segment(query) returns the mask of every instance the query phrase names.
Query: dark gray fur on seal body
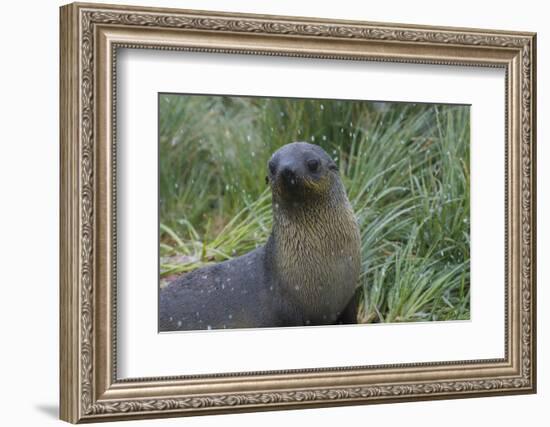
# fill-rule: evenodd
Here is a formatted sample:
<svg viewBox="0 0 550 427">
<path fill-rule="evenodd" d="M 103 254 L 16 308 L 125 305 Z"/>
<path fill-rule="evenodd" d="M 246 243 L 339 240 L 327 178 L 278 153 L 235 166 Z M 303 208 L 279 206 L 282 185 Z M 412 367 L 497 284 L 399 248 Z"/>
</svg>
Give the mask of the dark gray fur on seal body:
<svg viewBox="0 0 550 427">
<path fill-rule="evenodd" d="M 272 189 L 273 227 L 267 243 L 243 256 L 187 273 L 173 281 L 159 292 L 160 331 L 317 325 L 343 323 L 356 323 L 356 291 L 360 267 L 360 234 L 356 220 L 334 162 L 321 147 L 303 142 L 296 142 L 284 146 L 274 153 L 269 163 L 268 181 Z"/>
</svg>

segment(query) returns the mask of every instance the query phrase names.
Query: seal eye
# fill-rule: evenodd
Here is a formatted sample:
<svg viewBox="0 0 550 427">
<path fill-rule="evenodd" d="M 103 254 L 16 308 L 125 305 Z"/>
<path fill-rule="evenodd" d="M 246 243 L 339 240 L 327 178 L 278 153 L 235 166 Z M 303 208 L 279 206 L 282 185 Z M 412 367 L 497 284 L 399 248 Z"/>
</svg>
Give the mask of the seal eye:
<svg viewBox="0 0 550 427">
<path fill-rule="evenodd" d="M 270 160 L 268 164 L 268 167 L 271 174 L 274 175 L 276 171 L 276 166 L 274 161 L 272 160 Z"/>
<path fill-rule="evenodd" d="M 308 169 L 312 172 L 317 172 L 317 171 L 319 167 L 319 161 L 316 159 L 311 159 L 307 161 L 307 165 Z"/>
</svg>

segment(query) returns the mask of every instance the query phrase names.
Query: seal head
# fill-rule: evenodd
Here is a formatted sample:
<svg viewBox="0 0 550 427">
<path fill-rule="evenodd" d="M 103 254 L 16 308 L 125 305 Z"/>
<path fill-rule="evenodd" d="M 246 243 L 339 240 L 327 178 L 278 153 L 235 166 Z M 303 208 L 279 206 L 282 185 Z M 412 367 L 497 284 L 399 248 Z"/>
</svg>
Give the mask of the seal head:
<svg viewBox="0 0 550 427">
<path fill-rule="evenodd" d="M 284 146 L 274 153 L 268 163 L 269 174 L 266 179 L 271 185 L 274 198 L 284 203 L 310 202 L 325 197 L 332 183 L 331 173 L 338 175 L 338 170 L 336 164 L 321 147 L 304 142 L 295 142 Z"/>
</svg>

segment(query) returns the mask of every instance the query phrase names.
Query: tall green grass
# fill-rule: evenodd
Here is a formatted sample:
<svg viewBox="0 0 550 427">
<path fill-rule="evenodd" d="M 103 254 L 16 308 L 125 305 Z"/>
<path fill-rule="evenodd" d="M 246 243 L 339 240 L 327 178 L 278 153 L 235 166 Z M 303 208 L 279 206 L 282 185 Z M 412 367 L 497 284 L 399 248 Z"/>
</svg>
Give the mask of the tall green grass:
<svg viewBox="0 0 550 427">
<path fill-rule="evenodd" d="M 360 225 L 362 241 L 362 270 L 360 281 L 363 296 L 359 306 L 360 322 L 390 322 L 468 319 L 470 314 L 469 273 L 469 107 L 463 106 L 352 101 L 169 95 L 161 95 L 160 100 L 160 168 L 161 276 L 164 283 L 176 274 L 241 255 L 266 242 L 271 228 L 270 194 L 265 181 L 267 161 L 275 150 L 286 143 L 299 140 L 319 144 L 336 160 Z"/>
</svg>

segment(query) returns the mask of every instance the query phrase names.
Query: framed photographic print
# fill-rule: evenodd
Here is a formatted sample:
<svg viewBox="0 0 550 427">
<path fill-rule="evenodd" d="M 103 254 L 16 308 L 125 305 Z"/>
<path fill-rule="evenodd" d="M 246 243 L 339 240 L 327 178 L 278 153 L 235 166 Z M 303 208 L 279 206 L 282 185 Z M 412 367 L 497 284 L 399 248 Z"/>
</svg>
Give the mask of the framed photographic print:
<svg viewBox="0 0 550 427">
<path fill-rule="evenodd" d="M 61 242 L 60 325 L 61 418 L 70 422 L 96 421 L 527 393 L 536 391 L 535 278 L 536 185 L 535 180 L 535 33 L 450 28 L 73 3 L 61 8 Z"/>
</svg>

